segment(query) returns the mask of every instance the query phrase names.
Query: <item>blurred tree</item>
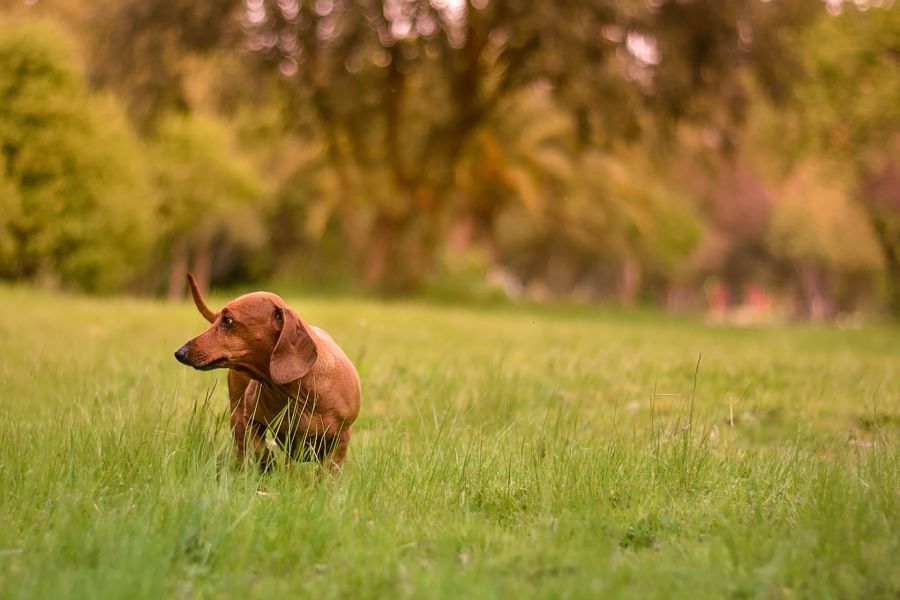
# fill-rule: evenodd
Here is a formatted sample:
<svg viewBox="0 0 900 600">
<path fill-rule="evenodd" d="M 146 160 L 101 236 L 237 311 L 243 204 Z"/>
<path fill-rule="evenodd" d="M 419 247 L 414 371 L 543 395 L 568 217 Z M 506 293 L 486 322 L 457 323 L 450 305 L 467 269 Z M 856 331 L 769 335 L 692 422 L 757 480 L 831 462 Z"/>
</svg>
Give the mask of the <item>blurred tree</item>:
<svg viewBox="0 0 900 600">
<path fill-rule="evenodd" d="M 84 28 L 91 81 L 116 90 L 125 101 L 129 113 L 143 131 L 151 130 L 157 119 L 173 110 L 185 110 L 189 108 L 186 88 L 189 83 L 190 58 L 194 55 L 213 52 L 218 48 L 233 46 L 238 32 L 234 16 L 241 6 L 237 0 L 208 0 L 201 2 L 190 0 L 113 0 L 109 2 L 87 4 L 83 18 L 87 23 Z"/>
<path fill-rule="evenodd" d="M 78 53 L 63 31 L 48 23 L 15 24 L 7 21 L 0 30 L 0 164 L 4 169 L 3 205 L 11 211 L 4 215 L 6 253 L 12 252 L 14 258 L 0 269 L 6 276 L 49 280 L 90 290 L 113 290 L 125 285 L 145 266 L 153 239 L 155 198 L 142 155 L 143 148 L 132 132 L 122 112 L 112 99 L 90 94 L 74 60 Z"/>
<path fill-rule="evenodd" d="M 788 260 L 796 268 L 805 306 L 805 317 L 821 319 L 833 316 L 837 310 L 834 300 L 838 279 L 860 273 L 877 273 L 882 266 L 882 255 L 874 232 L 864 212 L 853 197 L 851 179 L 845 175 L 840 167 L 820 162 L 808 161 L 797 168 L 796 172 L 786 181 L 776 202 L 768 238 L 775 254 Z"/>
<path fill-rule="evenodd" d="M 579 159 L 575 150 L 575 125 L 570 116 L 556 105 L 547 88 L 526 90 L 502 101 L 498 108 L 474 132 L 463 151 L 457 169 L 455 187 L 459 197 L 458 217 L 455 224 L 454 242 L 459 246 L 477 245 L 486 253 L 489 261 L 495 263 L 498 259 L 495 243 L 497 217 L 512 205 L 516 205 L 540 227 L 548 226 L 559 213 L 554 208 L 572 184 Z"/>
<path fill-rule="evenodd" d="M 613 151 L 579 150 L 577 118 L 561 109 L 548 87 L 535 87 L 502 101 L 497 110 L 475 131 L 462 156 L 457 169 L 456 192 L 462 197 L 452 241 L 459 246 L 474 242 L 485 251 L 490 264 L 504 268 L 527 287 L 541 281 L 548 285 L 547 293 L 562 295 L 578 288 L 584 296 L 601 297 L 600 284 L 609 287 L 603 272 L 618 272 L 618 299 L 631 304 L 640 292 L 642 272 L 670 283 L 680 263 L 696 244 L 700 223 L 680 185 L 637 144 L 620 145 Z"/>
<path fill-rule="evenodd" d="M 347 240 L 358 245 L 366 279 L 393 287 L 410 287 L 426 274 L 457 204 L 454 183 L 457 166 L 476 131 L 505 100 L 535 84 L 549 86 L 575 118 L 580 143 L 617 139 L 639 131 L 641 104 L 665 120 L 721 114 L 739 119 L 739 110 L 708 111 L 723 100 L 722 89 L 741 90 L 745 64 L 762 76 L 773 90 L 783 84 L 783 71 L 772 67 L 772 56 L 790 56 L 781 32 L 802 22 L 812 1 L 792 4 L 697 1 L 688 3 L 576 2 L 547 3 L 507 0 L 468 3 L 415 0 L 329 0 L 307 4 L 289 0 L 253 0 L 246 3 L 245 23 L 250 47 L 276 63 L 295 99 L 294 115 L 314 110 L 336 186 L 335 205 Z M 619 103 L 597 101 L 612 98 L 627 100 Z M 757 48 L 756 38 L 765 42 L 765 50 Z M 365 243 L 359 240 L 361 230 L 367 232 Z"/>
<path fill-rule="evenodd" d="M 703 225 L 684 193 L 663 167 L 653 164 L 641 149 L 622 147 L 614 153 L 593 151 L 575 157 L 564 194 L 545 196 L 537 211 L 518 205 L 510 205 L 498 216 L 495 235 L 504 262 L 520 275 L 526 285 L 541 282 L 549 286 L 548 292 L 555 295 L 565 294 L 574 289 L 593 299 L 610 299 L 614 289 L 616 301 L 630 304 L 636 301 L 645 281 L 657 281 L 664 289 L 680 281 L 682 264 L 697 244 Z"/>
<path fill-rule="evenodd" d="M 803 49 L 801 57 L 805 77 L 793 89 L 796 115 L 802 125 L 799 149 L 810 153 L 823 152 L 840 159 L 863 165 L 870 163 L 872 156 L 859 151 L 875 149 L 885 152 L 900 128 L 900 74 L 900 11 L 892 6 L 885 8 L 859 8 L 853 3 L 847 2 L 839 16 L 824 16 L 816 21 L 815 26 L 797 38 Z"/>
<path fill-rule="evenodd" d="M 758 92 L 772 101 L 784 101 L 788 96 L 793 82 L 802 71 L 801 59 L 794 44 L 794 34 L 825 13 L 819 0 L 780 2 L 733 0 L 662 0 L 648 3 L 649 9 L 640 16 L 625 38 L 625 44 L 640 66 L 653 69 L 648 75 L 632 66 L 631 77 L 639 80 L 649 77 L 649 82 L 642 85 L 650 107 L 661 119 L 655 122 L 662 124 L 687 120 L 705 125 L 712 143 L 726 151 L 734 150 L 748 107 Z"/>
<path fill-rule="evenodd" d="M 881 247 L 885 259 L 888 282 L 888 305 L 895 316 L 900 316 L 900 158 L 900 133 L 898 133 L 891 144 L 887 146 L 888 150 L 884 156 L 874 159 L 866 168 L 862 181 L 860 192 L 864 201 L 864 206 Z"/>
<path fill-rule="evenodd" d="M 900 317 L 900 200 L 889 182 L 898 180 L 890 175 L 899 169 L 897 156 L 900 149 L 900 12 L 893 6 L 863 10 L 850 3 L 844 3 L 842 15 L 821 19 L 804 38 L 804 64 L 807 75 L 795 91 L 795 114 L 800 124 L 800 137 L 795 143 L 799 156 L 825 155 L 851 166 L 856 183 L 852 192 L 859 197 L 882 249 L 886 268 L 891 311 Z"/>
<path fill-rule="evenodd" d="M 878 242 L 900 307 L 900 222 L 896 194 L 897 94 L 897 11 L 830 1 L 830 11 L 842 6 L 844 15 L 830 18 L 818 0 L 785 3 L 733 0 L 586 1 L 466 0 L 217 0 L 202 6 L 182 0 L 118 0 L 100 5 L 60 0 L 17 10 L 58 15 L 86 41 L 92 81 L 117 91 L 152 146 L 164 201 L 157 273 L 169 270 L 173 289 L 181 287 L 179 270 L 192 261 L 204 280 L 212 271 L 232 277 L 276 271 L 275 262 L 256 270 L 243 267 L 264 245 L 281 257 L 276 266 L 324 275 L 346 264 L 371 285 L 408 290 L 436 272 L 435 257 L 477 246 L 489 265 L 560 295 L 575 289 L 628 301 L 715 273 L 736 288 L 814 262 L 821 290 L 872 268 L 850 267 L 853 249 L 840 259 L 820 244 L 837 214 L 852 219 L 861 205 Z M 0 257 L 17 247 L 25 217 L 11 209 L 0 224 Z M 816 182 L 828 170 L 808 165 L 849 164 L 835 201 Z M 822 215 L 803 219 L 796 197 L 829 197 Z M 9 206 L 30 204 L 6 162 L 9 192 L 0 195 Z M 32 260 L 15 250 L 15 270 L 36 271 Z M 787 222 L 804 230 L 791 242 Z M 266 168 L 265 187 L 251 164 Z"/>
<path fill-rule="evenodd" d="M 263 219 L 264 207 L 259 204 L 266 194 L 262 182 L 254 167 L 235 150 L 226 128 L 211 118 L 199 116 L 171 115 L 162 119 L 153 145 L 158 184 L 162 196 L 161 213 L 164 226 L 164 242 L 170 257 L 168 296 L 174 298 L 182 297 L 185 291 L 184 275 L 191 263 L 199 284 L 205 288 L 209 284 L 214 250 L 225 251 L 236 246 L 246 251 L 263 246 L 266 236 Z"/>
<path fill-rule="evenodd" d="M 692 144 L 683 138 L 680 142 L 683 155 L 677 158 L 677 170 L 686 181 L 682 184 L 689 189 L 708 225 L 705 235 L 691 261 L 697 279 L 715 277 L 727 288 L 736 291 L 730 298 L 737 303 L 741 301 L 740 290 L 750 283 L 770 283 L 774 281 L 772 270 L 779 260 L 772 254 L 767 238 L 776 193 L 755 164 L 748 160 L 747 154 L 754 155 L 761 151 L 758 147 L 748 151 L 746 143 L 742 144 L 738 154 L 731 153 L 723 155 L 709 152 L 708 148 L 688 150 Z"/>
<path fill-rule="evenodd" d="M 15 185 L 7 179 L 5 165 L 0 161 L 0 277 L 12 277 L 16 275 L 16 267 L 15 262 L 17 246 L 14 228 L 16 224 L 22 222 L 22 202 L 21 197 Z"/>
</svg>

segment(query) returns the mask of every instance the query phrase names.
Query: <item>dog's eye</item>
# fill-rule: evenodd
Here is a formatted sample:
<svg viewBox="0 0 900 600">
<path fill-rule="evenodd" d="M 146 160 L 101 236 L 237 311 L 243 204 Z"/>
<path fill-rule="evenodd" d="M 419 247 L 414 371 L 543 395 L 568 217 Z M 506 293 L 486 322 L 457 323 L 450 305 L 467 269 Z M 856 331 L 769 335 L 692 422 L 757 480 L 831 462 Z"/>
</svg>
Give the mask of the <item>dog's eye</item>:
<svg viewBox="0 0 900 600">
<path fill-rule="evenodd" d="M 221 323 L 223 327 L 230 327 L 233 323 L 233 319 L 230 317 L 226 315 L 221 318 Z"/>
</svg>

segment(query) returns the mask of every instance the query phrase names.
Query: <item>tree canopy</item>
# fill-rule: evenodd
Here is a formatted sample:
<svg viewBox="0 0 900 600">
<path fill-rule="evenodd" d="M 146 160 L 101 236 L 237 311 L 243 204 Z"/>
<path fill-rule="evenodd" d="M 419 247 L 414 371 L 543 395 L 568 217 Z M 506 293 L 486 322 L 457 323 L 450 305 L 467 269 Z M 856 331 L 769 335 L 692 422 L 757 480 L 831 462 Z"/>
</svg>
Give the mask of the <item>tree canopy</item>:
<svg viewBox="0 0 900 600">
<path fill-rule="evenodd" d="M 181 271 L 193 267 L 204 283 L 252 277 L 289 277 L 388 291 L 418 291 L 459 267 L 467 278 L 503 282 L 507 293 L 536 297 L 583 297 L 630 302 L 702 303 L 705 282 L 714 279 L 733 289 L 732 302 L 740 302 L 745 288 L 764 286 L 809 308 L 814 300 L 831 314 L 856 307 L 861 295 L 841 292 L 854 285 L 871 297 L 887 283 L 889 302 L 900 308 L 900 243 L 896 150 L 900 143 L 898 10 L 876 2 L 723 0 L 566 0 L 550 4 L 533 0 L 219 0 L 200 4 L 186 0 L 115 0 L 102 6 L 75 0 L 7 8 L 0 73 L 0 135 L 3 151 L 0 181 L 0 272 L 6 278 L 43 280 L 90 289 L 121 289 L 140 279 L 143 289 L 181 293 Z M 835 243 L 836 231 L 854 236 L 854 244 Z"/>
<path fill-rule="evenodd" d="M 153 222 L 156 200 L 143 154 L 143 147 L 114 99 L 89 90 L 74 60 L 74 46 L 61 29 L 46 22 L 5 29 L 0 33 L 0 141 L 4 171 L 2 180 L 3 223 L 4 274 L 14 277 L 52 278 L 90 290 L 115 290 L 128 283 L 145 264 L 156 235 Z"/>
</svg>

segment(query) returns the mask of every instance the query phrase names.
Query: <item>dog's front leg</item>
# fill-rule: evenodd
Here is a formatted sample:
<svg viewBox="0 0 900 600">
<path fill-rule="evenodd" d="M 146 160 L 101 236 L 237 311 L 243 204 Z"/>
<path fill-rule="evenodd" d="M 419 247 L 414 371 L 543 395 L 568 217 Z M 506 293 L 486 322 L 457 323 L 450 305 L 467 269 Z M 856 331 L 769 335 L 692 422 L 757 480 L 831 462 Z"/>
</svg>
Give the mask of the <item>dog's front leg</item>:
<svg viewBox="0 0 900 600">
<path fill-rule="evenodd" d="M 268 446 L 265 439 L 265 426 L 256 422 L 252 422 L 248 424 L 248 437 L 253 446 L 256 459 L 261 471 L 266 472 L 272 467 L 275 459 L 275 455 Z"/>
<path fill-rule="evenodd" d="M 265 426 L 259 423 L 240 419 L 232 419 L 232 429 L 237 463 L 240 469 L 244 468 L 248 447 L 252 447 L 253 454 L 262 472 L 269 470 L 273 465 L 274 455 L 267 445 L 265 438 Z"/>
<path fill-rule="evenodd" d="M 247 426 L 248 422 L 244 400 L 246 389 L 250 382 L 249 378 L 233 370 L 228 370 L 229 418 L 232 431 L 238 468 L 243 468 L 245 457 Z"/>
<path fill-rule="evenodd" d="M 236 401 L 234 397 L 231 398 L 231 406 L 230 420 L 235 448 L 235 452 L 237 463 L 240 469 L 244 468 L 248 446 L 252 446 L 252 450 L 261 470 L 265 472 L 272 466 L 274 455 L 267 446 L 265 440 L 265 426 L 253 420 L 247 410 L 246 393 Z"/>
</svg>

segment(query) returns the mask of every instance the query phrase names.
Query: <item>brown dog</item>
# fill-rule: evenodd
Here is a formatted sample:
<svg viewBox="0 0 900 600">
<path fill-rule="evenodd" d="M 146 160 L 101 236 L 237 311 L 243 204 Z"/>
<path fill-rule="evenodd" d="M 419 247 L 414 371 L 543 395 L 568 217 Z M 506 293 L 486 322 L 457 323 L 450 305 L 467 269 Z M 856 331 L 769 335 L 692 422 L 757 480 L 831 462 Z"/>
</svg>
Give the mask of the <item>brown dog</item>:
<svg viewBox="0 0 900 600">
<path fill-rule="evenodd" d="M 278 443 L 290 456 L 302 460 L 312 459 L 340 468 L 345 456 L 353 422 L 358 414 L 360 403 L 360 380 L 352 362 L 326 332 L 303 322 L 279 296 L 266 292 L 256 292 L 244 295 L 228 303 L 217 313 L 211 312 L 202 298 L 192 275 L 187 275 L 195 305 L 211 325 L 206 331 L 184 344 L 175 354 L 177 361 L 200 370 L 227 368 L 232 429 L 239 463 L 243 466 L 247 443 L 252 444 L 257 459 L 264 470 L 269 467 L 273 457 L 265 442 L 265 429 L 270 429 Z"/>
</svg>

